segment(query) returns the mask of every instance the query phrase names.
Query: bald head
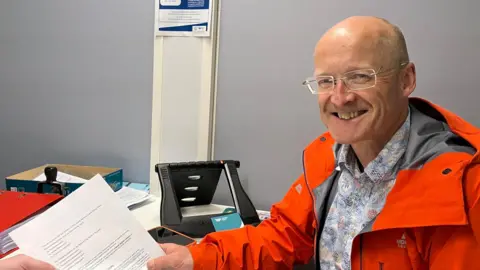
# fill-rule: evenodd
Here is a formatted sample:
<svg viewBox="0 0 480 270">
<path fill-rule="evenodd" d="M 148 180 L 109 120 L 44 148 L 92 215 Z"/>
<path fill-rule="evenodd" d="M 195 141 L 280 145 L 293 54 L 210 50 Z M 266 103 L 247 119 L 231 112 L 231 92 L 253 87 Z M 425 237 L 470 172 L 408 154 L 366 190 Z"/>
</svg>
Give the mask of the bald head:
<svg viewBox="0 0 480 270">
<path fill-rule="evenodd" d="M 357 16 L 350 17 L 338 23 L 331 28 L 324 34 L 315 47 L 315 54 L 338 53 L 345 52 L 345 50 L 358 50 L 362 54 L 369 53 L 376 59 L 371 59 L 382 66 L 401 65 L 399 64 L 409 62 L 409 58 L 406 44 L 404 36 L 400 29 L 386 20 L 381 18 L 368 16 Z"/>
<path fill-rule="evenodd" d="M 315 51 L 314 59 L 315 71 L 313 83 L 309 88 L 318 90 L 318 99 L 322 121 L 326 125 L 334 140 L 342 144 L 350 144 L 364 167 L 372 161 L 383 148 L 407 117 L 409 105 L 409 97 L 416 85 L 415 65 L 410 63 L 403 35 L 399 29 L 384 19 L 374 17 L 358 16 L 348 18 L 340 22 L 327 31 L 318 42 Z"/>
</svg>

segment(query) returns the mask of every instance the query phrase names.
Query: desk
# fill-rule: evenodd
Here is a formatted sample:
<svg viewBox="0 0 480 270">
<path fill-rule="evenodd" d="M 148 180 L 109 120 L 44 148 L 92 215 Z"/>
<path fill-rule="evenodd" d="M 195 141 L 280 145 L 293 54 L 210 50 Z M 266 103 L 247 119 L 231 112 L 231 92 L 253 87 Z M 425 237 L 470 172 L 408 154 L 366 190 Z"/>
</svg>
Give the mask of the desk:
<svg viewBox="0 0 480 270">
<path fill-rule="evenodd" d="M 153 197 L 147 201 L 136 207 L 131 209 L 132 213 L 135 217 L 142 225 L 146 230 L 160 226 L 160 203 L 161 205 L 160 197 Z M 186 217 L 187 216 L 200 215 L 207 215 L 211 214 L 222 213 L 228 206 L 212 204 L 211 205 L 199 206 L 186 207 L 182 208 L 182 215 Z"/>
<path fill-rule="evenodd" d="M 154 196 L 147 201 L 142 203 L 131 209 L 131 212 L 134 216 L 141 224 L 146 230 L 149 230 L 156 227 L 160 226 L 160 206 L 161 202 L 160 197 Z M 203 215 L 214 214 L 223 212 L 227 206 L 213 204 L 211 205 L 188 207 L 182 208 L 182 216 Z M 22 254 L 21 249 L 14 252 L 4 257 L 4 258 L 8 258 L 18 254 Z"/>
</svg>

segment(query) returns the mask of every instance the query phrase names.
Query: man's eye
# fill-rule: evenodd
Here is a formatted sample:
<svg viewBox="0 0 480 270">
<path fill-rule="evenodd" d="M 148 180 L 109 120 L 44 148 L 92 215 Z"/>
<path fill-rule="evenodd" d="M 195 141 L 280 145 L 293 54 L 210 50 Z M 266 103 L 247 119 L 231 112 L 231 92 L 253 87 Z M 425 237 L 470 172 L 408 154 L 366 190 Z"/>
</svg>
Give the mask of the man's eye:
<svg viewBox="0 0 480 270">
<path fill-rule="evenodd" d="M 333 84 L 333 82 L 331 78 L 324 78 L 322 79 L 318 79 L 317 82 L 319 87 L 324 87 L 322 88 L 329 87 Z"/>
<path fill-rule="evenodd" d="M 320 82 L 318 83 L 332 83 L 332 80 L 330 79 L 323 79 L 318 81 Z"/>
<path fill-rule="evenodd" d="M 370 75 L 369 74 L 357 73 L 358 74 L 353 74 L 350 78 L 350 80 L 356 83 L 367 82 L 373 79 L 374 78 Z"/>
</svg>

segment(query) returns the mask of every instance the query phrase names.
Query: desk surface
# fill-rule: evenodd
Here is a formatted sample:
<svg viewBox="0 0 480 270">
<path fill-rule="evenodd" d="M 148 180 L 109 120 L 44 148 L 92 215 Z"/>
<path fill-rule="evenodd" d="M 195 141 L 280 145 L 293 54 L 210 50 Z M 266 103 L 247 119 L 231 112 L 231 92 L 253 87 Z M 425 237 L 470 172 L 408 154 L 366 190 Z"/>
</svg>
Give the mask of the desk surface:
<svg viewBox="0 0 480 270">
<path fill-rule="evenodd" d="M 147 230 L 160 226 L 160 197 L 154 196 L 147 201 L 142 203 L 131 209 L 131 212 L 138 221 L 140 222 L 143 227 Z M 190 207 L 186 207 L 182 209 L 182 214 L 185 216 L 199 215 L 203 215 L 221 213 L 228 206 L 217 205 L 213 204 L 211 205 Z M 20 249 L 14 252 L 4 257 L 4 258 L 8 258 L 15 255 L 22 253 Z"/>
<path fill-rule="evenodd" d="M 135 217 L 142 225 L 146 230 L 160 226 L 160 197 L 153 197 L 147 201 L 136 207 L 131 209 L 132 213 Z M 210 205 L 200 206 L 186 207 L 182 208 L 182 216 L 205 215 L 221 213 L 229 206 L 212 204 Z"/>
</svg>

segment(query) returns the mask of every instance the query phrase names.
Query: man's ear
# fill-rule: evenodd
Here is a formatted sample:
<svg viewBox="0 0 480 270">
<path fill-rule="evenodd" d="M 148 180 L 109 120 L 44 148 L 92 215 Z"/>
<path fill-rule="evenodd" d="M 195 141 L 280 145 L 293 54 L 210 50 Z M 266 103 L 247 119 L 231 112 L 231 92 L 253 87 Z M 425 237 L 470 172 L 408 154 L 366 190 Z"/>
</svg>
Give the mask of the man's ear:
<svg viewBox="0 0 480 270">
<path fill-rule="evenodd" d="M 416 87 L 416 68 L 414 64 L 415 63 L 409 62 L 403 71 L 403 77 L 401 81 L 403 94 L 406 97 L 410 96 L 414 91 Z"/>
</svg>

